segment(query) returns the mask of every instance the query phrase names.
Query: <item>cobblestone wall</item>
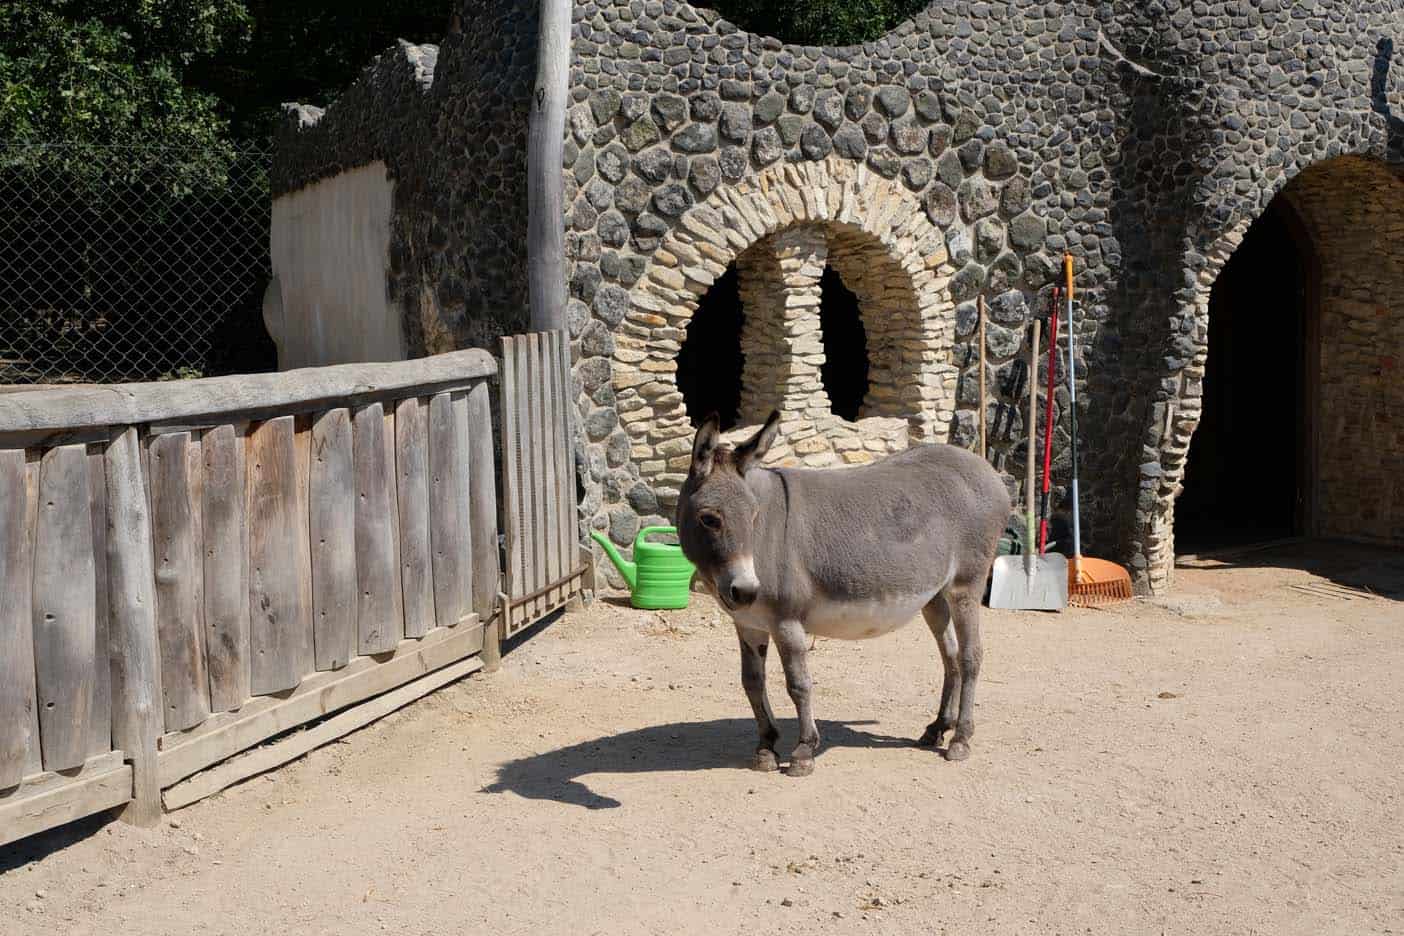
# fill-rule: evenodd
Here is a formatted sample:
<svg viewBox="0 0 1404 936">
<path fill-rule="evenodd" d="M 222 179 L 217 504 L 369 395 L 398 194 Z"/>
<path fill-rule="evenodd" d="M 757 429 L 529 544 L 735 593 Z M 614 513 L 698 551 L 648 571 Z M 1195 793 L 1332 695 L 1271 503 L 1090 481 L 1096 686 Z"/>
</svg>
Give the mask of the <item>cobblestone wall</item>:
<svg viewBox="0 0 1404 936">
<path fill-rule="evenodd" d="M 973 299 L 983 293 L 991 306 L 992 407 L 1008 403 L 1019 346 L 1065 249 L 1076 257 L 1082 294 L 1078 332 L 1086 551 L 1129 563 L 1142 588 L 1166 584 L 1173 554 L 1173 500 L 1199 409 L 1209 286 L 1249 222 L 1306 166 L 1348 153 L 1396 167 L 1404 163 L 1403 80 L 1391 66 L 1394 41 L 1404 40 L 1404 1 L 1293 0 L 1060 3 L 941 0 L 879 41 L 845 49 L 802 47 L 743 33 L 714 15 L 671 0 L 590 0 L 576 4 L 566 164 L 570 321 L 580 394 L 578 450 L 585 520 L 624 543 L 642 519 L 666 513 L 691 433 L 670 368 L 700 294 L 738 255 L 795 224 L 824 226 L 830 254 L 845 232 L 886 262 L 881 289 L 912 323 L 890 355 L 913 375 L 877 418 L 904 422 L 910 438 L 974 439 Z M 480 342 L 523 321 L 524 141 L 536 4 L 464 4 L 465 34 L 444 40 L 431 83 L 426 81 L 427 47 L 404 47 L 374 68 L 313 126 L 290 123 L 280 142 L 280 189 L 380 157 L 396 177 L 398 233 L 391 295 L 402 304 L 416 351 Z M 837 453 L 886 444 L 888 427 L 809 425 Z M 1019 406 L 994 440 L 996 462 L 1018 477 Z M 1060 473 L 1066 470 L 1066 392 L 1056 391 Z"/>
</svg>

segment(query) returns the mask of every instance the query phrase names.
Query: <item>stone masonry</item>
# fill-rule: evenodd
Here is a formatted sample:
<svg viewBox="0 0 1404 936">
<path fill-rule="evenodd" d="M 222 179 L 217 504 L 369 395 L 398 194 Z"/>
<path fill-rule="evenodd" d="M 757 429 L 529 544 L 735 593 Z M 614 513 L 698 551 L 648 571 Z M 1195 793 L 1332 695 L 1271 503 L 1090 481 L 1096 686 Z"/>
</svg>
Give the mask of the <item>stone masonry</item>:
<svg viewBox="0 0 1404 936">
<path fill-rule="evenodd" d="M 844 48 L 803 47 L 745 33 L 708 11 L 674 0 L 583 0 L 576 4 L 565 163 L 571 337 L 578 391 L 576 444 L 582 520 L 624 545 L 642 523 L 666 518 L 686 468 L 693 430 L 673 374 L 688 324 L 708 286 L 735 263 L 743 301 L 743 423 L 752 424 L 773 404 L 784 412 L 782 461 L 840 465 L 927 440 L 972 445 L 980 418 L 991 428 L 992 460 L 1015 491 L 1022 476 L 1021 359 L 1031 317 L 1042 314 L 1064 250 L 1075 256 L 1080 294 L 1077 334 L 1085 551 L 1127 563 L 1141 590 L 1166 587 L 1173 564 L 1174 500 L 1197 419 L 1207 340 L 1208 289 L 1247 227 L 1285 188 L 1311 231 L 1324 266 L 1351 270 L 1321 282 L 1321 404 L 1322 454 L 1318 472 L 1322 531 L 1401 541 L 1399 411 L 1400 247 L 1397 182 L 1404 160 L 1404 80 L 1393 66 L 1394 44 L 1404 39 L 1404 0 L 1171 0 L 1050 3 L 1031 0 L 941 0 L 875 42 Z M 525 117 L 534 67 L 535 3 L 465 3 L 463 32 L 433 46 L 404 46 L 384 56 L 323 115 L 300 109 L 281 132 L 273 179 L 278 193 L 380 158 L 395 181 L 396 218 L 386 289 L 405 314 L 412 354 L 490 342 L 525 322 Z M 856 423 L 831 415 L 822 394 L 815 289 L 825 264 L 856 294 L 868 340 L 870 391 Z M 988 303 L 989 412 L 977 414 L 973 337 L 977 296 Z M 1068 394 L 1054 390 L 1057 498 L 1067 473 Z M 1349 204 L 1315 195 L 1314 173 L 1325 191 L 1365 190 Z"/>
</svg>

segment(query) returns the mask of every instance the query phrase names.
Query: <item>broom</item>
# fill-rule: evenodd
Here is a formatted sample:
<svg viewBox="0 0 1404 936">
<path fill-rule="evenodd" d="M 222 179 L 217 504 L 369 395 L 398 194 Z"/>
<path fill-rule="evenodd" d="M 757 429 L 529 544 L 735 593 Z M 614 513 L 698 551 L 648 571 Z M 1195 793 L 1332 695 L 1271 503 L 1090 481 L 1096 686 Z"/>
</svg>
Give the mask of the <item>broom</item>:
<svg viewBox="0 0 1404 936">
<path fill-rule="evenodd" d="M 1106 560 L 1087 558 L 1081 556 L 1077 446 L 1075 352 L 1073 260 L 1071 254 L 1064 254 L 1064 269 L 1067 310 L 1066 323 L 1068 338 L 1068 383 L 1070 395 L 1071 463 L 1071 487 L 1073 507 L 1073 556 L 1068 566 L 1069 584 L 1069 603 L 1080 607 L 1096 607 L 1132 599 L 1134 594 L 1129 573 L 1119 565 Z"/>
</svg>

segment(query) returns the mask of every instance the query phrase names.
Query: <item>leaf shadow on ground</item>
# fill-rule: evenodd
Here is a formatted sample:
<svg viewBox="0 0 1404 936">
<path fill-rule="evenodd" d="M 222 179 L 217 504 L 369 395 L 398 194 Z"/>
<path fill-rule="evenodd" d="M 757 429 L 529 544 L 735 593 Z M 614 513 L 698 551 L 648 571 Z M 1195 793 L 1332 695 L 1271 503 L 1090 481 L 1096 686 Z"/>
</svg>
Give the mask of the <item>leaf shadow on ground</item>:
<svg viewBox="0 0 1404 936">
<path fill-rule="evenodd" d="M 480 790 L 484 793 L 511 792 L 528 799 L 549 800 L 596 810 L 622 807 L 621 801 L 595 792 L 581 779 L 592 774 L 622 774 L 679 771 L 749 770 L 756 743 L 756 728 L 753 719 L 736 718 L 662 724 L 610 735 L 518 759 L 499 766 L 496 782 Z M 819 721 L 823 743 L 818 760 L 822 763 L 824 750 L 835 748 L 884 748 L 913 747 L 914 740 L 860 730 L 856 726 L 876 724 L 870 721 L 845 722 Z M 796 737 L 796 726 L 782 722 L 781 751 L 785 751 L 786 738 Z"/>
</svg>

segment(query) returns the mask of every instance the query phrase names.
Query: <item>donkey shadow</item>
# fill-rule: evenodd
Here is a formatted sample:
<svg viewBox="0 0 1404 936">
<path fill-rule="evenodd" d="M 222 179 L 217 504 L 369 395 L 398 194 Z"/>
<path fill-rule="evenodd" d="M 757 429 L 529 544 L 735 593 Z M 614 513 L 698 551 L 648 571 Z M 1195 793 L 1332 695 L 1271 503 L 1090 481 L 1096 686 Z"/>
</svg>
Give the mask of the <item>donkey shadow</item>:
<svg viewBox="0 0 1404 936">
<path fill-rule="evenodd" d="M 602 737 L 509 762 L 499 767 L 496 782 L 479 791 L 485 793 L 511 792 L 528 799 L 549 800 L 596 810 L 622 807 L 618 800 L 596 793 L 579 779 L 590 774 L 644 773 L 669 771 L 748 770 L 757 739 L 754 719 L 736 718 L 657 725 Z M 852 722 L 819 721 L 824 748 L 904 748 L 913 746 L 914 740 L 857 730 L 852 726 L 876 724 L 870 721 Z"/>
</svg>

